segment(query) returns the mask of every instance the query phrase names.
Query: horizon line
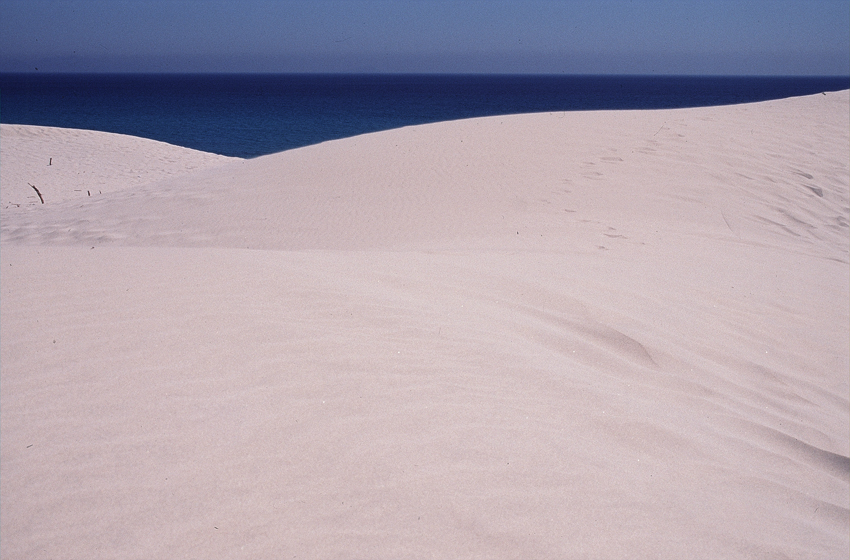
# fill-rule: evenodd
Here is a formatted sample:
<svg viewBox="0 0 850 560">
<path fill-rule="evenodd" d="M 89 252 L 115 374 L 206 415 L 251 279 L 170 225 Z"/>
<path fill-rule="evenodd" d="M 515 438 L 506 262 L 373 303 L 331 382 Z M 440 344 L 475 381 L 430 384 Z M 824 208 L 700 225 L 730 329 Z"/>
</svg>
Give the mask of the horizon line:
<svg viewBox="0 0 850 560">
<path fill-rule="evenodd" d="M 36 69 L 25 71 L 10 71 L 0 70 L 0 75 L 108 75 L 190 76 L 318 76 L 480 76 L 531 77 L 627 77 L 712 78 L 790 78 L 800 79 L 813 78 L 850 79 L 850 74 L 743 74 L 737 73 L 721 74 L 645 73 L 615 73 L 603 72 L 597 73 L 579 72 L 575 73 L 563 72 L 357 72 L 298 71 L 300 72 L 248 71 L 137 71 L 132 70 L 122 71 L 44 71 Z"/>
</svg>

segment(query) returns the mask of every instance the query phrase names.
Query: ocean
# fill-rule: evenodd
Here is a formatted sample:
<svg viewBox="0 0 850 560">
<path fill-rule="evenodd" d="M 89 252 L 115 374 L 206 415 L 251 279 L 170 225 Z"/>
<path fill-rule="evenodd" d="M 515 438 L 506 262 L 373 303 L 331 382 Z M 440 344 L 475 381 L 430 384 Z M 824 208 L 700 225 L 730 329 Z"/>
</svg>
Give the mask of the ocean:
<svg viewBox="0 0 850 560">
<path fill-rule="evenodd" d="M 587 110 L 684 108 L 762 101 L 850 88 L 850 77 L 683 77 L 655 76 L 467 75 L 322 75 L 308 74 L 158 75 L 0 74 L 0 122 L 90 129 L 144 137 L 217 154 L 250 158 L 335 139 L 404 126 L 475 117 L 519 113 Z"/>
</svg>

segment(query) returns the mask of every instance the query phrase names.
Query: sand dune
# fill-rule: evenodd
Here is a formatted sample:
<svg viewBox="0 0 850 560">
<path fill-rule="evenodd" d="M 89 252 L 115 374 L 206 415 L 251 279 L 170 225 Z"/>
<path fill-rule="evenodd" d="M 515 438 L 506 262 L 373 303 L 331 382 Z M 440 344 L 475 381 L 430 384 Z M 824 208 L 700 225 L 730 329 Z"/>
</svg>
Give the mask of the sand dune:
<svg viewBox="0 0 850 560">
<path fill-rule="evenodd" d="M 131 136 L 86 130 L 3 124 L 0 128 L 0 202 L 3 208 L 40 205 L 41 201 L 31 185 L 35 185 L 45 202 L 51 204 L 63 201 L 94 197 L 122 190 L 132 190 L 146 184 L 192 172 L 238 159 L 207 153 Z"/>
<path fill-rule="evenodd" d="M 4 558 L 283 558 L 842 558 L 850 554 L 850 96 L 847 91 L 750 105 L 685 110 L 538 114 L 438 123 L 361 136 L 249 160 L 222 158 L 145 140 L 81 131 L 2 126 L 0 144 L 1 388 L 0 552 Z M 26 176 L 53 186 L 43 205 L 28 197 Z M 80 196 L 90 176 L 98 176 L 98 196 Z M 44 154 L 60 154 L 45 171 Z"/>
<path fill-rule="evenodd" d="M 81 243 L 291 249 L 399 249 L 431 246 L 469 248 L 473 246 L 503 249 L 508 236 L 526 236 L 517 247 L 562 250 L 563 229 L 587 238 L 589 249 L 629 238 L 661 231 L 771 243 L 802 238 L 812 251 L 823 245 L 847 252 L 844 152 L 823 151 L 818 139 L 846 136 L 846 123 L 828 116 L 843 104 L 843 93 L 826 96 L 733 107 L 671 111 L 572 113 L 496 117 L 414 127 L 358 137 L 198 171 L 175 179 L 167 176 L 173 171 L 151 171 L 148 187 L 126 188 L 118 171 L 107 181 L 122 191 L 81 206 L 75 200 L 12 220 L 2 231 L 5 239 L 32 243 L 50 237 L 54 242 Z M 139 146 L 162 151 L 161 159 L 179 161 L 186 150 L 145 141 Z M 201 167 L 197 152 L 188 152 Z M 13 153 L 9 167 L 18 165 Z"/>
</svg>

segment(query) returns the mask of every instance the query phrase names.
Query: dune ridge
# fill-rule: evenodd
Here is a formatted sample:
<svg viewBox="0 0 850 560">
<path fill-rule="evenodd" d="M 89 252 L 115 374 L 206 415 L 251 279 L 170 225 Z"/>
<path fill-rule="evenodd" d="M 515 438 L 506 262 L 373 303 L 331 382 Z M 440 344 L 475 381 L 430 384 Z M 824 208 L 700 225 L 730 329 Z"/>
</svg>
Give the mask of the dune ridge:
<svg viewBox="0 0 850 560">
<path fill-rule="evenodd" d="M 418 126 L 355 137 L 244 161 L 103 133 L 0 126 L 1 349 L 0 552 L 4 558 L 214 557 L 453 558 L 836 558 L 850 554 L 850 95 L 847 91 L 746 105 L 697 109 L 513 115 Z M 69 179 L 43 204 L 20 202 L 22 180 L 56 172 L 31 156 L 31 136 L 80 166 L 60 168 Z M 99 173 L 103 193 L 79 196 L 80 172 Z M 147 171 L 129 182 L 127 168 Z"/>
</svg>

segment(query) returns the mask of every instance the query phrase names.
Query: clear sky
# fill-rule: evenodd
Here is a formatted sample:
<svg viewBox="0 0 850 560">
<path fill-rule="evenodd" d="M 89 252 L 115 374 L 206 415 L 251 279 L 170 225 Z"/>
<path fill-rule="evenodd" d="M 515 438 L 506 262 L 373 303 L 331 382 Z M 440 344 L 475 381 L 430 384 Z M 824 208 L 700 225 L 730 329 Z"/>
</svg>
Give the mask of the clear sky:
<svg viewBox="0 0 850 560">
<path fill-rule="evenodd" d="M 850 1 L 841 0 L 0 0 L 0 71 L 78 72 L 83 71 L 175 72 L 411 72 L 480 73 L 850 75 Z"/>
</svg>

